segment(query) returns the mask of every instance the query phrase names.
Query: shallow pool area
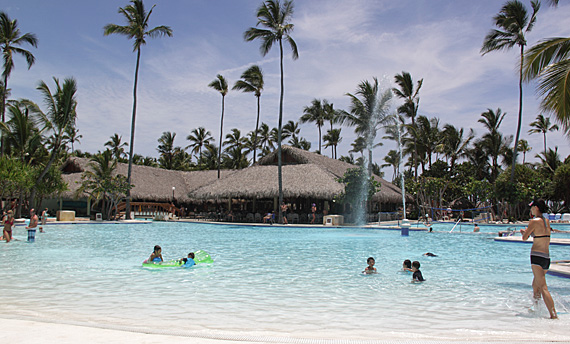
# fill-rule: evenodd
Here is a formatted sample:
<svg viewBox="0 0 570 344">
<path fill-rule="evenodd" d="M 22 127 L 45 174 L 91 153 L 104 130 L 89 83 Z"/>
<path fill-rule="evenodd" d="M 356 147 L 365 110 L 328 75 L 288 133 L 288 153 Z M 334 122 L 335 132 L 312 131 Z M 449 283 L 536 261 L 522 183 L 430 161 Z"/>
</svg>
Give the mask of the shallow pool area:
<svg viewBox="0 0 570 344">
<path fill-rule="evenodd" d="M 16 242 L 0 244 L 0 287 L 3 292 L 0 316 L 66 322 L 75 321 L 96 326 L 117 326 L 127 328 L 150 328 L 160 331 L 194 331 L 212 334 L 244 334 L 280 337 L 335 339 L 371 339 L 396 338 L 442 340 L 534 340 L 569 341 L 570 279 L 546 276 L 561 320 L 549 321 L 543 302 L 532 312 L 531 272 L 529 260 L 530 245 L 494 242 L 491 228 L 484 233 L 437 231 L 432 233 L 412 231 L 406 238 L 397 231 L 366 228 L 343 228 L 272 226 L 261 227 L 192 223 L 159 223 L 146 224 L 48 225 L 45 233 L 36 234 L 36 243 L 27 243 L 24 228 L 15 228 Z M 210 252 L 214 264 L 201 264 L 189 269 L 145 269 L 141 265 L 156 244 L 161 246 L 165 260 L 185 257 L 188 252 L 200 249 Z M 411 275 L 400 272 L 403 259 L 419 260 L 426 283 L 411 283 Z M 570 258 L 568 247 L 551 246 L 552 260 Z M 379 274 L 362 275 L 368 256 L 374 256 Z M 431 251 L 438 257 L 422 256 Z"/>
</svg>

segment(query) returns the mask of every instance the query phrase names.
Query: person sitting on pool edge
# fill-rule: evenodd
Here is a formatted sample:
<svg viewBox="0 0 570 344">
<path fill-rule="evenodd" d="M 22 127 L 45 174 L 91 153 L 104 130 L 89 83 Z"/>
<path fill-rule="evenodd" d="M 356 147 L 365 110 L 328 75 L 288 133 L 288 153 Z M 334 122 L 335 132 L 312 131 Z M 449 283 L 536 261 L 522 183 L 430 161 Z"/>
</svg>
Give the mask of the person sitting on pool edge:
<svg viewBox="0 0 570 344">
<path fill-rule="evenodd" d="M 375 259 L 373 257 L 369 257 L 367 260 L 367 263 L 368 265 L 362 273 L 367 274 L 373 274 L 377 273 L 377 269 L 374 267 L 375 263 Z"/>
<path fill-rule="evenodd" d="M 404 259 L 402 271 L 407 272 L 412 272 L 412 264 L 410 260 L 408 259 L 406 259 L 405 261 Z"/>
<path fill-rule="evenodd" d="M 414 261 L 412 264 L 413 277 L 412 282 L 421 282 L 425 281 L 421 272 L 419 269 L 420 268 L 420 264 L 419 261 Z"/>
<path fill-rule="evenodd" d="M 190 252 L 187 257 L 188 258 L 182 258 L 181 261 L 182 264 L 180 264 L 185 266 L 183 267 L 190 267 L 194 265 L 195 265 L 195 260 L 194 262 L 195 254 L 192 252 Z"/>
<path fill-rule="evenodd" d="M 155 244 L 153 253 L 150 256 L 148 260 L 148 262 L 163 262 L 163 258 L 161 254 L 161 247 L 158 245 L 156 245 Z"/>
</svg>

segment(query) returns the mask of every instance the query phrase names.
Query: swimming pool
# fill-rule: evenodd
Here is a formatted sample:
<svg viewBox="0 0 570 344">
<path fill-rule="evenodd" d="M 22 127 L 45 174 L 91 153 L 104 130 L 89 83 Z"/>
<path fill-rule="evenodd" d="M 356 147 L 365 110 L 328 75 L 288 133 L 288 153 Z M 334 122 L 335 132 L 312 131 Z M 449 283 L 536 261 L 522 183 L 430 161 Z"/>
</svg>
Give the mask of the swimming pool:
<svg viewBox="0 0 570 344">
<path fill-rule="evenodd" d="M 23 241 L 0 245 L 0 285 L 3 297 L 0 303 L 0 317 L 22 317 L 59 322 L 75 321 L 96 326 L 118 326 L 127 329 L 152 329 L 165 332 L 188 331 L 222 337 L 231 334 L 303 338 L 381 339 L 385 338 L 512 340 L 568 340 L 570 280 L 548 276 L 547 280 L 560 314 L 560 321 L 549 321 L 543 302 L 537 312 L 530 312 L 532 275 L 529 263 L 530 246 L 493 242 L 493 235 L 483 233 L 411 232 L 409 237 L 402 237 L 398 231 L 356 228 L 306 228 L 274 226 L 261 227 L 186 223 L 153 223 L 147 224 L 51 225 L 30 244 Z M 164 259 L 181 258 L 191 251 L 202 249 L 210 253 L 216 263 L 188 269 L 143 269 L 140 262 L 148 258 L 155 244 L 162 245 Z M 399 273 L 405 258 L 420 261 L 426 282 L 419 284 L 410 283 L 411 275 Z M 370 255 L 376 258 L 377 275 L 365 276 L 361 274 Z M 552 259 L 569 259 L 568 247 L 551 246 Z M 17 228 L 15 237 L 25 241 L 24 228 Z M 438 257 L 423 257 L 427 251 L 436 253 Z"/>
</svg>

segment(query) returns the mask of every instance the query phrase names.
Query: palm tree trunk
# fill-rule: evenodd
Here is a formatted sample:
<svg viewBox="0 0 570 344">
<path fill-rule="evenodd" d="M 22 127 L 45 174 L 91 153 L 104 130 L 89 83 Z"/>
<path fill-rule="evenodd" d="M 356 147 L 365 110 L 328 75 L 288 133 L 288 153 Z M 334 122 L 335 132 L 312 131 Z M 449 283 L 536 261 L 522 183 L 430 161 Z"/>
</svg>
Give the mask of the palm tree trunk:
<svg viewBox="0 0 570 344">
<path fill-rule="evenodd" d="M 129 157 L 127 179 L 128 184 L 131 185 L 132 165 L 133 161 L 134 145 L 135 124 L 136 120 L 137 93 L 138 75 L 140 61 L 140 46 L 137 50 L 137 58 L 135 72 L 133 94 L 133 106 L 131 128 L 131 132 L 129 152 Z M 130 188 L 127 188 L 126 198 L 125 219 L 130 220 L 131 218 L 130 209 L 130 205 L 131 197 Z"/>
<path fill-rule="evenodd" d="M 279 222 L 283 224 L 283 215 L 281 205 L 283 202 L 282 172 L 282 124 L 283 110 L 284 88 L 284 82 L 283 59 L 283 52 L 282 41 L 283 40 L 279 39 L 280 55 L 280 88 L 281 86 L 280 95 L 279 113 L 278 128 L 278 153 L 277 151 L 278 159 L 278 182 L 279 198 L 278 202 L 279 216 Z"/>
<path fill-rule="evenodd" d="M 224 101 L 225 97 L 226 96 L 222 95 L 222 111 L 221 116 L 220 135 L 219 147 L 218 158 L 218 163 L 217 161 L 218 169 L 218 173 L 217 175 L 219 180 L 220 178 L 221 159 L 222 145 L 223 126 L 224 112 Z"/>
<path fill-rule="evenodd" d="M 254 153 L 253 158 L 253 163 L 254 165 L 256 161 L 257 141 L 257 134 L 259 129 L 260 109 L 260 97 L 257 97 L 257 113 L 256 128 L 254 133 L 253 152 Z"/>
<path fill-rule="evenodd" d="M 546 132 L 543 133 L 544 139 L 544 155 L 546 158 Z"/>
<path fill-rule="evenodd" d="M 322 154 L 321 145 L 321 127 L 322 126 L 318 125 L 319 137 L 319 154 Z"/>
<path fill-rule="evenodd" d="M 7 84 L 8 75 L 6 73 L 4 76 L 4 82 L 3 86 L 4 88 L 2 94 L 1 114 L 1 119 L 2 123 L 5 123 L 5 114 L 6 96 L 8 91 Z M 4 142 L 4 134 L 2 130 L 0 133 L 0 146 L 1 144 L 0 152 L 0 156 L 4 156 L 5 145 Z"/>
<path fill-rule="evenodd" d="M 511 177 L 510 179 L 511 183 L 514 183 L 515 169 L 517 158 L 518 149 L 518 145 L 520 134 L 522 118 L 522 114 L 523 98 L 522 100 L 523 92 L 522 83 L 523 73 L 522 69 L 523 63 L 524 45 L 521 45 L 520 59 L 519 78 L 519 108 L 518 123 L 515 141 L 514 146 L 513 160 L 511 173 Z"/>
</svg>

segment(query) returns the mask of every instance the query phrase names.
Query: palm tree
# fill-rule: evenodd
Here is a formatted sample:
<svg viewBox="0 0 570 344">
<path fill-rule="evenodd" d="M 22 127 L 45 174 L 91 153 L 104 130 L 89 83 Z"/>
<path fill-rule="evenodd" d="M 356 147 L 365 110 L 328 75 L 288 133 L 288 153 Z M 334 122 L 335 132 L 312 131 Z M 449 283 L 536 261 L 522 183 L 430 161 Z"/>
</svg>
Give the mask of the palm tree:
<svg viewBox="0 0 570 344">
<path fill-rule="evenodd" d="M 395 75 L 395 81 L 399 88 L 393 88 L 392 90 L 396 97 L 403 99 L 404 103 L 397 110 L 397 112 L 410 118 L 412 127 L 415 127 L 415 119 L 417 115 L 419 106 L 419 92 L 423 83 L 423 78 L 417 81 L 415 89 L 411 74 L 404 71 L 400 74 Z M 412 157 L 415 170 L 415 179 L 418 175 L 418 172 L 417 144 L 414 139 L 414 148 L 412 151 Z"/>
<path fill-rule="evenodd" d="M 496 29 L 491 30 L 485 38 L 480 54 L 484 55 L 491 51 L 510 50 L 517 44 L 520 49 L 519 88 L 519 107 L 518 122 L 513 157 L 513 166 L 511 170 L 511 184 L 514 180 L 515 168 L 522 121 L 523 91 L 522 85 L 523 79 L 523 66 L 524 48 L 527 42 L 525 36 L 525 34 L 531 31 L 536 21 L 536 16 L 540 6 L 539 0 L 532 0 L 531 5 L 533 12 L 529 19 L 527 10 L 521 2 L 517 0 L 509 0 L 503 6 L 498 14 L 493 18 Z"/>
<path fill-rule="evenodd" d="M 300 122 L 303 123 L 314 122 L 318 128 L 319 136 L 319 153 L 322 154 L 321 145 L 321 129 L 327 119 L 320 99 L 313 99 L 310 106 L 305 106 L 303 110 L 304 114 L 300 118 Z"/>
<path fill-rule="evenodd" d="M 499 107 L 496 112 L 490 109 L 482 114 L 478 122 L 483 124 L 488 131 L 482 138 L 477 146 L 485 151 L 487 155 L 487 159 L 491 158 L 491 167 L 492 169 L 491 176 L 493 182 L 498 175 L 499 164 L 498 159 L 506 150 L 510 144 L 509 139 L 505 139 L 499 131 L 499 128 L 506 114 L 507 113 L 503 113 Z"/>
<path fill-rule="evenodd" d="M 131 127 L 131 133 L 129 149 L 129 158 L 127 178 L 127 184 L 131 184 L 132 163 L 134 151 L 134 140 L 136 116 L 138 75 L 141 52 L 141 47 L 146 44 L 146 37 L 153 38 L 163 36 L 172 37 L 172 28 L 162 25 L 148 30 L 148 22 L 153 10 L 156 5 L 153 5 L 149 11 L 146 11 L 142 0 L 131 0 L 131 4 L 119 9 L 118 13 L 123 15 L 128 25 L 122 26 L 115 24 L 107 24 L 104 28 L 104 35 L 118 34 L 126 36 L 130 39 L 134 39 L 133 47 L 133 51 L 136 51 L 137 55 L 134 79 L 133 96 L 133 105 Z M 127 190 L 126 205 L 126 219 L 130 219 L 130 203 L 131 197 L 130 190 Z"/>
<path fill-rule="evenodd" d="M 390 107 L 390 101 L 393 97 L 390 88 L 382 93 L 379 87 L 377 78 L 374 78 L 374 82 L 364 81 L 359 84 L 354 95 L 349 93 L 345 94 L 351 98 L 350 113 L 343 111 L 339 118 L 339 122 L 348 124 L 350 126 L 354 126 L 356 135 L 363 136 L 366 143 L 366 148 L 368 152 L 368 177 L 372 177 L 372 151 L 377 133 L 380 127 L 386 125 L 388 121 L 391 117 L 388 115 Z M 362 99 L 358 99 L 359 95 Z"/>
<path fill-rule="evenodd" d="M 30 163 L 34 153 L 41 146 L 42 140 L 41 132 L 38 127 L 40 110 L 36 105 L 30 102 L 32 106 L 29 106 L 23 102 L 17 102 L 6 105 L 10 118 L 7 122 L 0 123 L 0 128 L 5 136 L 5 142 L 8 154 L 13 154 L 19 157 L 22 162 L 26 163 Z"/>
<path fill-rule="evenodd" d="M 216 140 L 211 136 L 210 130 L 209 132 L 203 127 L 198 127 L 200 128 L 193 129 L 191 133 L 185 138 L 193 143 L 189 145 L 185 148 L 192 148 L 191 153 L 196 155 L 198 152 L 197 160 L 200 161 L 202 157 L 202 148 Z"/>
<path fill-rule="evenodd" d="M 231 133 L 226 135 L 226 141 L 223 142 L 223 146 L 225 146 L 229 149 L 236 148 L 243 149 L 245 146 L 247 141 L 247 137 L 242 136 L 240 130 L 236 128 L 233 128 Z"/>
<path fill-rule="evenodd" d="M 220 131 L 220 144 L 222 144 L 223 132 L 224 107 L 225 103 L 225 97 L 228 92 L 228 84 L 226 80 L 222 75 L 218 74 L 215 80 L 211 82 L 208 86 L 216 90 L 221 94 L 222 98 L 221 118 Z M 218 159 L 217 163 L 218 167 L 218 179 L 220 178 L 221 156 L 222 150 L 220 146 L 218 153 Z"/>
<path fill-rule="evenodd" d="M 114 135 L 110 137 L 110 140 L 105 143 L 104 146 L 109 147 L 114 156 L 115 160 L 120 161 L 123 157 L 125 153 L 124 152 L 124 147 L 128 146 L 128 143 L 124 142 L 122 142 L 122 136 L 119 136 L 116 132 Z"/>
<path fill-rule="evenodd" d="M 442 133 L 442 151 L 446 157 L 450 159 L 450 171 L 454 171 L 455 164 L 458 159 L 465 156 L 468 146 L 474 137 L 474 133 L 473 129 L 470 129 L 469 133 L 464 140 L 464 129 L 462 128 L 458 130 L 456 127 L 450 124 L 446 124 Z"/>
<path fill-rule="evenodd" d="M 381 165 L 381 168 L 393 166 L 393 173 L 392 182 L 393 184 L 399 174 L 400 156 L 399 152 L 395 150 L 390 150 L 386 156 L 382 159 L 387 163 Z"/>
<path fill-rule="evenodd" d="M 241 76 L 241 80 L 237 81 L 232 89 L 235 90 L 240 90 L 244 92 L 253 93 L 257 99 L 257 112 L 256 127 L 254 132 L 253 143 L 253 163 L 255 164 L 256 160 L 257 142 L 257 133 L 259 128 L 260 112 L 260 102 L 261 92 L 263 91 L 264 83 L 263 73 L 261 68 L 257 65 L 253 65 L 244 72 Z"/>
<path fill-rule="evenodd" d="M 286 0 L 283 4 L 278 0 L 266 0 L 257 10 L 258 25 L 265 27 L 265 29 L 251 27 L 244 34 L 244 40 L 251 41 L 257 39 L 261 39 L 260 51 L 263 56 L 267 55 L 275 43 L 279 43 L 280 53 L 280 99 L 279 110 L 278 133 L 278 179 L 279 197 L 278 204 L 282 204 L 283 200 L 282 177 L 282 160 L 281 137 L 283 114 L 284 82 L 283 59 L 283 40 L 289 43 L 292 53 L 293 60 L 299 58 L 297 46 L 290 34 L 295 26 L 289 22 L 293 14 L 293 1 Z M 279 222 L 282 222 L 282 214 L 281 207 L 279 207 Z"/>
<path fill-rule="evenodd" d="M 308 151 L 311 149 L 311 143 L 304 138 L 296 136 L 289 141 L 289 144 L 293 147 L 301 149 Z"/>
<path fill-rule="evenodd" d="M 272 146 L 271 139 L 271 132 L 270 128 L 266 123 L 262 123 L 259 129 L 258 136 L 259 142 L 262 152 L 266 150 L 268 146 Z"/>
<path fill-rule="evenodd" d="M 348 151 L 350 152 L 348 153 L 360 153 L 362 157 L 364 153 L 364 151 L 366 148 L 366 141 L 363 136 L 358 136 L 351 145 L 352 149 Z"/>
<path fill-rule="evenodd" d="M 32 189 L 30 197 L 30 206 L 34 206 L 37 185 L 41 183 L 59 154 L 61 149 L 66 143 L 66 134 L 71 126 L 75 124 L 77 115 L 76 111 L 77 103 L 76 99 L 77 85 L 75 79 L 71 78 L 66 78 L 61 86 L 58 78 L 53 78 L 56 86 L 55 93 L 51 91 L 45 82 L 41 81 L 37 88 L 42 94 L 44 98 L 44 102 L 47 108 L 47 112 L 41 115 L 46 129 L 52 133 L 52 144 L 50 157 L 43 170 L 38 176 L 36 180 L 36 186 Z"/>
<path fill-rule="evenodd" d="M 76 142 L 81 143 L 80 139 L 83 137 L 81 134 L 78 134 L 79 130 L 75 126 L 72 126 L 68 127 L 68 131 L 66 132 L 68 141 L 71 143 L 71 153 L 73 154 L 75 150 L 74 149 L 74 145 Z"/>
<path fill-rule="evenodd" d="M 532 150 L 532 146 L 531 148 L 527 140 L 521 139 L 519 142 L 519 148 L 518 146 L 519 151 L 523 153 L 523 165 L 525 164 L 526 154 L 528 152 Z"/>
<path fill-rule="evenodd" d="M 8 79 L 14 67 L 13 55 L 16 54 L 22 55 L 26 59 L 29 70 L 34 63 L 36 57 L 30 52 L 20 47 L 25 44 L 28 44 L 34 47 L 37 47 L 38 40 L 34 33 L 28 33 L 21 35 L 20 30 L 16 19 L 12 20 L 4 11 L 0 11 L 0 46 L 2 50 L 3 62 L 3 82 L 1 92 L 2 101 L 0 110 L 1 112 L 1 122 L 5 123 L 5 111 L 7 96 L 9 90 L 8 86 Z M 0 143 L 1 145 L 0 156 L 4 155 L 4 142 L 3 135 Z"/>
<path fill-rule="evenodd" d="M 549 131 L 554 131 L 559 129 L 559 128 L 556 124 L 552 125 L 551 124 L 550 119 L 549 117 L 545 117 L 541 114 L 539 114 L 534 122 L 533 122 L 529 125 L 534 129 L 531 129 L 527 132 L 530 134 L 538 133 L 542 133 L 543 134 L 544 144 L 544 151 L 546 154 L 546 133 Z"/>
<path fill-rule="evenodd" d="M 286 139 L 289 138 L 293 139 L 297 139 L 300 133 L 299 123 L 291 120 L 290 120 L 283 126 L 282 133 L 282 139 Z"/>
<path fill-rule="evenodd" d="M 326 143 L 325 144 L 325 148 L 332 147 L 333 151 L 332 159 L 337 159 L 337 147 L 340 142 L 342 142 L 341 132 L 341 128 L 336 128 L 338 129 L 334 129 L 327 131 L 327 135 L 326 133 L 323 138 Z"/>
<path fill-rule="evenodd" d="M 555 150 L 549 149 L 541 154 L 536 154 L 535 157 L 539 159 L 540 163 L 539 167 L 544 171 L 552 178 L 557 168 L 561 165 L 560 157 L 558 153 L 558 147 L 555 147 Z"/>
<path fill-rule="evenodd" d="M 158 140 L 159 146 L 158 144 L 157 150 L 160 154 L 159 162 L 161 166 L 166 169 L 173 169 L 173 162 L 175 153 L 177 147 L 174 146 L 174 141 L 177 133 L 168 132 L 164 132 Z"/>
</svg>

